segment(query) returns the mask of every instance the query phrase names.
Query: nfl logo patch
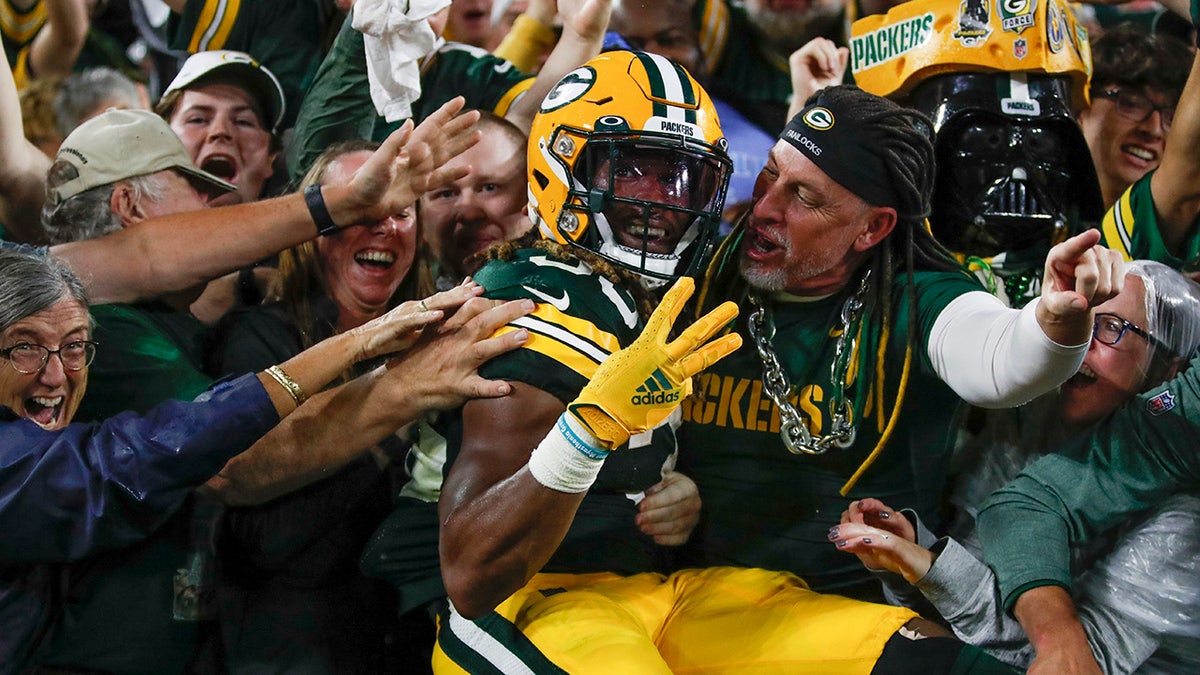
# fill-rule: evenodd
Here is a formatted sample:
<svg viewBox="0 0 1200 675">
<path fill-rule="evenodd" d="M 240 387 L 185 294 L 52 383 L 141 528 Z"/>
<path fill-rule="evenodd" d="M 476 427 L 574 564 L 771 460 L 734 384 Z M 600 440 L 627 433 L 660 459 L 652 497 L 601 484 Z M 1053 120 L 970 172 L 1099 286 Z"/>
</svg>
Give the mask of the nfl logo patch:
<svg viewBox="0 0 1200 675">
<path fill-rule="evenodd" d="M 1174 397 L 1169 390 L 1160 393 L 1147 400 L 1147 408 L 1150 413 L 1157 416 L 1169 411 L 1174 408 L 1176 404 Z"/>
<path fill-rule="evenodd" d="M 1025 58 L 1028 52 L 1028 46 L 1026 40 L 1023 38 L 1018 38 L 1014 43 L 1014 56 L 1019 59 Z"/>
</svg>

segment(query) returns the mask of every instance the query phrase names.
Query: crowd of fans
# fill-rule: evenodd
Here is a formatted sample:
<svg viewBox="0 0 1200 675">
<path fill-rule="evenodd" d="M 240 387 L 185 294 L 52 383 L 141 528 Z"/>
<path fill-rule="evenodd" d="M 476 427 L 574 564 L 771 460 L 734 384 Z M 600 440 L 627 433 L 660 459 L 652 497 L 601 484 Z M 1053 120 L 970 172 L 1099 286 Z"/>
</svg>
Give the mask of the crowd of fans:
<svg viewBox="0 0 1200 675">
<path fill-rule="evenodd" d="M 925 0 L 0 0 L 0 33 L 7 62 L 0 84 L 0 673 L 891 672 L 1178 673 L 1200 668 L 1200 368 L 1200 152 L 1199 1 L 1089 3 Z M 642 399 L 654 410 L 633 420 L 625 409 Z"/>
</svg>

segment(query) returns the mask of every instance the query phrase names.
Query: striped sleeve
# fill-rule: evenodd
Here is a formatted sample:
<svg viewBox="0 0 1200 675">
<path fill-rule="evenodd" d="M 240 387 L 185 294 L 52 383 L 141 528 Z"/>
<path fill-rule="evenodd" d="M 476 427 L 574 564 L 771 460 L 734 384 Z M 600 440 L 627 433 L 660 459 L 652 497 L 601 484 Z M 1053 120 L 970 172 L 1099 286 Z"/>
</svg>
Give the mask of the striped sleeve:
<svg viewBox="0 0 1200 675">
<path fill-rule="evenodd" d="M 693 7 L 693 20 L 697 28 L 700 48 L 710 73 L 723 56 L 728 44 L 731 20 L 729 7 L 724 0 L 698 0 Z"/>
<path fill-rule="evenodd" d="M 1125 260 L 1129 261 L 1133 259 L 1133 245 L 1132 241 L 1135 221 L 1131 199 L 1132 185 L 1106 213 L 1102 222 L 1102 230 L 1103 244 L 1109 248 L 1121 252 Z"/>
<path fill-rule="evenodd" d="M 502 356 L 490 363 L 487 376 L 528 382 L 567 401 L 573 399 L 603 361 L 613 352 L 621 348 L 617 336 L 603 329 L 590 320 L 566 314 L 547 303 L 537 303 L 534 312 L 516 320 L 498 330 L 497 336 L 524 328 L 530 333 L 530 340 L 508 360 Z"/>
<path fill-rule="evenodd" d="M 224 49 L 241 7 L 241 0 L 203 0 L 186 3 L 184 25 L 186 26 L 191 18 L 192 29 L 190 36 L 187 40 L 187 51 L 192 54 L 204 51 Z M 198 8 L 198 13 L 194 14 L 195 8 Z"/>
</svg>

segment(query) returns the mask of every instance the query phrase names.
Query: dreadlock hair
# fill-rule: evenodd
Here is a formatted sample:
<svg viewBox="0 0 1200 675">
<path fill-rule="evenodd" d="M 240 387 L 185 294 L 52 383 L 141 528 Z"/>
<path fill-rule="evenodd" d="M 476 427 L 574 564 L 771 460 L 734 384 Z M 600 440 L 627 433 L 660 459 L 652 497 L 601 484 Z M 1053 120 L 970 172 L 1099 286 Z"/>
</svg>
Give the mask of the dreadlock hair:
<svg viewBox="0 0 1200 675">
<path fill-rule="evenodd" d="M 894 205 L 897 215 L 896 228 L 876 249 L 867 267 L 875 282 L 869 285 L 865 301 L 863 333 L 879 337 L 874 369 L 869 367 L 867 349 L 860 350 L 858 371 L 866 377 L 866 386 L 860 386 L 854 405 L 856 411 L 865 411 L 868 392 L 874 390 L 876 421 L 881 436 L 878 444 L 841 490 L 845 495 L 886 446 L 903 404 L 917 332 L 917 295 L 914 276 L 915 270 L 961 271 L 962 267 L 949 251 L 934 238 L 927 224 L 934 187 L 936 166 L 931 121 L 921 112 L 901 106 L 888 99 L 865 92 L 854 86 L 837 86 L 821 92 L 826 104 L 834 106 L 843 118 L 850 116 L 869 138 L 866 144 L 882 157 L 898 200 Z M 892 292 L 903 260 L 908 308 L 904 366 L 890 414 L 885 414 L 885 357 L 900 297 Z"/>
<path fill-rule="evenodd" d="M 486 262 L 494 260 L 507 261 L 513 260 L 517 251 L 523 249 L 537 249 L 562 260 L 579 259 L 585 263 L 594 271 L 629 292 L 634 300 L 640 317 L 645 321 L 653 311 L 657 302 L 636 273 L 607 261 L 589 250 L 578 246 L 564 245 L 549 239 L 542 238 L 536 228 L 532 228 L 519 238 L 498 244 L 473 255 L 471 259 Z"/>
</svg>

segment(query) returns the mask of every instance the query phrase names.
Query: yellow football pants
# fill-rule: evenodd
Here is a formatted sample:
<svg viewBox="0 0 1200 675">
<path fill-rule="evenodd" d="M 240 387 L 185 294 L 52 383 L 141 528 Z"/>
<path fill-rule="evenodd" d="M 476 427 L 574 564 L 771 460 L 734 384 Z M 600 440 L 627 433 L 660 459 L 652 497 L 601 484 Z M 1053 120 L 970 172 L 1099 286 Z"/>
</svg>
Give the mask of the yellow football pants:
<svg viewBox="0 0 1200 675">
<path fill-rule="evenodd" d="M 912 610 L 816 593 L 795 575 L 758 569 L 712 568 L 680 571 L 669 576 L 647 573 L 624 577 L 614 574 L 539 574 L 487 616 L 472 622 L 449 610 L 440 617 L 438 642 L 433 659 L 434 672 L 441 675 L 453 673 L 622 674 L 680 673 L 868 675 L 891 635 L 916 615 Z"/>
</svg>

